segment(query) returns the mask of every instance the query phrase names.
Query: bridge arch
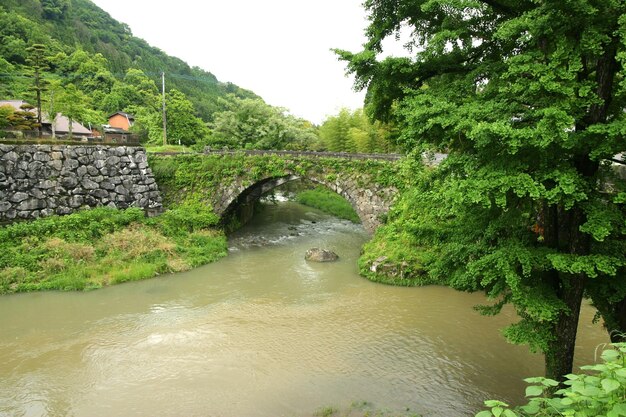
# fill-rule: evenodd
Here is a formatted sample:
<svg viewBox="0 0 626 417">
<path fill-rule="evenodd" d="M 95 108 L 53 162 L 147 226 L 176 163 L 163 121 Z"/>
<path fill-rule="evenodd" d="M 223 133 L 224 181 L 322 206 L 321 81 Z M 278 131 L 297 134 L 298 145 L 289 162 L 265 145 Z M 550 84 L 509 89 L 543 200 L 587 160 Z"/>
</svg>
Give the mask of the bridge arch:
<svg viewBox="0 0 626 417">
<path fill-rule="evenodd" d="M 388 189 L 381 193 L 364 187 L 349 180 L 338 178 L 332 180 L 316 175 L 306 175 L 289 173 L 282 176 L 270 176 L 254 181 L 237 181 L 218 193 L 221 197 L 214 205 L 214 210 L 224 221 L 230 218 L 242 207 L 251 207 L 251 203 L 259 199 L 264 194 L 286 183 L 297 180 L 307 180 L 325 187 L 338 194 L 348 201 L 357 214 L 365 230 L 371 233 L 381 224 L 381 219 L 389 210 L 392 199 L 396 189 Z"/>
</svg>

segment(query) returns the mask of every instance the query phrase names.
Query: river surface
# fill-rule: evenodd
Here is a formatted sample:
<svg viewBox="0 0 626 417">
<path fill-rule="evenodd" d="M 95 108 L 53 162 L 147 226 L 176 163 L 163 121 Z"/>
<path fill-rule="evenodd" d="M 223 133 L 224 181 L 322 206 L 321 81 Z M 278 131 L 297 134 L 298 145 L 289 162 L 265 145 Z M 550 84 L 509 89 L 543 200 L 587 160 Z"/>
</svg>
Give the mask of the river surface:
<svg viewBox="0 0 626 417">
<path fill-rule="evenodd" d="M 230 256 L 218 262 L 187 272 L 85 293 L 36 293 L 0 297 L 0 416 L 72 416 L 83 417 L 142 416 L 220 416 L 229 417 L 310 416 L 322 407 L 346 408 L 354 401 L 369 401 L 382 410 L 419 412 L 428 417 L 472 416 L 485 398 L 519 402 L 525 385 L 521 378 L 542 374 L 542 358 L 528 353 L 527 348 L 507 344 L 497 330 L 515 319 L 510 309 L 495 317 L 482 317 L 471 308 L 485 300 L 481 294 L 468 294 L 441 287 L 403 288 L 372 283 L 358 276 L 356 262 L 361 245 L 369 238 L 360 227 L 290 202 L 270 206 L 230 239 Z M 591 362 L 597 345 L 608 340 L 599 325 L 591 325 L 592 308 L 584 308 L 577 361 Z M 341 256 L 339 262 L 323 264 L 309 263 L 303 260 L 305 250 L 317 246 L 332 249 Z"/>
</svg>

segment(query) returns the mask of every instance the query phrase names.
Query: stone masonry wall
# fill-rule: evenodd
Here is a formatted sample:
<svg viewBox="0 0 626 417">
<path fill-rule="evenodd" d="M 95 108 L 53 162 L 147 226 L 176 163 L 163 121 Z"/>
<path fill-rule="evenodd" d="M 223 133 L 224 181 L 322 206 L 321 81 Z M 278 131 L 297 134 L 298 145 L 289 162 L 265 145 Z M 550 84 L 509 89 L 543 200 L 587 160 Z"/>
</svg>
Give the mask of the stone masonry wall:
<svg viewBox="0 0 626 417">
<path fill-rule="evenodd" d="M 0 144 L 0 222 L 12 221 L 16 219 L 30 219 L 57 214 L 62 215 L 71 213 L 83 207 L 109 206 L 121 209 L 132 207 L 157 210 L 161 209 L 161 196 L 149 166 L 144 148 L 128 146 L 111 147 L 96 145 L 14 145 Z"/>
</svg>

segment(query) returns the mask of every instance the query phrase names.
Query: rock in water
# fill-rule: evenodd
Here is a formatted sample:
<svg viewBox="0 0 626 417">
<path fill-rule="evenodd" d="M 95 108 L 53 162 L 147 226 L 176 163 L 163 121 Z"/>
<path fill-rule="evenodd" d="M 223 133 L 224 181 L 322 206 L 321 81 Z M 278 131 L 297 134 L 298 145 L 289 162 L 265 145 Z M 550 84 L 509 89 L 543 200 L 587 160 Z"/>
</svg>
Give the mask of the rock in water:
<svg viewBox="0 0 626 417">
<path fill-rule="evenodd" d="M 335 261 L 339 258 L 337 254 L 329 250 L 317 248 L 312 248 L 306 251 L 305 260 L 309 261 L 320 262 L 330 262 Z"/>
</svg>

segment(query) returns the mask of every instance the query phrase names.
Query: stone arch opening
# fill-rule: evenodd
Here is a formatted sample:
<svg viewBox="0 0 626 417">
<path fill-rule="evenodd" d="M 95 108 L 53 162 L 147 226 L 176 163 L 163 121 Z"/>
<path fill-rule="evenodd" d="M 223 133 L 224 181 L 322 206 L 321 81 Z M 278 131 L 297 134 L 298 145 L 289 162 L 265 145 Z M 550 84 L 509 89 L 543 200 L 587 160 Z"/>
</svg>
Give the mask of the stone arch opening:
<svg viewBox="0 0 626 417">
<path fill-rule="evenodd" d="M 260 180 L 248 186 L 241 185 L 227 194 L 231 195 L 229 201 L 222 203 L 221 208 L 216 206 L 216 212 L 220 215 L 223 226 L 230 223 L 233 218 L 238 218 L 242 224 L 246 222 L 253 216 L 254 205 L 263 195 L 276 188 L 289 182 L 300 180 L 310 181 L 315 184 L 321 185 L 339 195 L 347 201 L 352 207 L 361 221 L 366 230 L 372 231 L 373 227 L 369 224 L 368 219 L 359 205 L 357 199 L 341 187 L 334 183 L 330 183 L 311 176 L 302 176 L 292 174 L 278 177 L 271 177 Z"/>
</svg>

